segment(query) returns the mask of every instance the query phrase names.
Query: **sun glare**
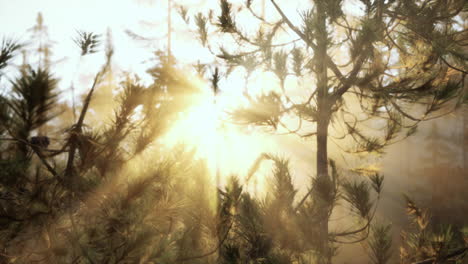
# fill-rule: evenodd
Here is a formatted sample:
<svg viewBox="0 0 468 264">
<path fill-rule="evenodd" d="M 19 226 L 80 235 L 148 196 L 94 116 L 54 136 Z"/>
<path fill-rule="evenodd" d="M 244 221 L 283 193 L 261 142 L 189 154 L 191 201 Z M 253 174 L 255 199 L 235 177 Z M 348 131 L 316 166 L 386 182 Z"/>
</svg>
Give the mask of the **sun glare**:
<svg viewBox="0 0 468 264">
<path fill-rule="evenodd" d="M 233 91 L 222 91 L 215 96 L 208 84 L 206 82 L 200 94 L 193 95 L 193 107 L 180 114 L 179 119 L 172 127 L 163 141 L 167 146 L 171 146 L 182 143 L 191 148 L 195 148 L 196 152 L 196 158 L 200 158 L 205 159 L 213 177 L 215 177 L 219 185 L 225 184 L 227 179 L 230 175 L 236 174 L 242 179 L 255 160 L 266 148 L 267 143 L 263 137 L 258 133 L 254 132 L 252 128 L 240 126 L 234 124 L 230 122 L 228 112 L 233 109 L 242 105 L 245 101 L 244 96 L 240 93 Z M 257 179 L 255 183 L 257 189 L 261 189 L 264 184 L 262 180 Z"/>
</svg>

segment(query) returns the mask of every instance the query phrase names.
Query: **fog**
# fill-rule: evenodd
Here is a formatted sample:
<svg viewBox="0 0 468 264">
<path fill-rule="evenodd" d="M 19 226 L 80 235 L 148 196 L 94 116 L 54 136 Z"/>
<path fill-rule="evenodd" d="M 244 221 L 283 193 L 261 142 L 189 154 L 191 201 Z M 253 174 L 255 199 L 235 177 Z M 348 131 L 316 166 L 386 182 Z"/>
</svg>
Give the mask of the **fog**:
<svg viewBox="0 0 468 264">
<path fill-rule="evenodd" d="M 296 135 L 283 128 L 275 129 L 234 124 L 220 117 L 237 107 L 245 106 L 243 91 L 247 74 L 242 70 L 233 70 L 229 77 L 225 70 L 219 84 L 219 96 L 212 92 L 210 79 L 193 73 L 190 64 L 207 64 L 208 77 L 221 64 L 206 47 L 200 44 L 193 29 L 185 24 L 179 8 L 183 5 L 188 7 L 191 15 L 210 6 L 217 6 L 219 1 L 174 1 L 171 22 L 171 33 L 167 31 L 167 2 L 149 0 L 115 1 L 13 1 L 0 0 L 0 33 L 25 42 L 31 38 L 33 27 L 40 13 L 49 34 L 42 40 L 52 43 L 51 67 L 53 74 L 59 78 L 59 101 L 63 112 L 49 125 L 49 138 L 64 140 L 65 127 L 71 127 L 76 121 L 96 74 L 103 65 L 103 52 L 106 39 L 114 45 L 115 53 L 109 72 L 98 86 L 93 96 L 86 119 L 86 129 L 102 132 L 111 127 L 124 93 L 122 83 L 129 79 L 138 80 L 141 85 L 151 85 L 152 78 L 147 70 L 155 64 L 155 51 L 168 52 L 168 43 L 172 43 L 169 50 L 179 65 L 177 71 L 189 79 L 200 95 L 192 100 L 184 101 L 185 112 L 181 111 L 160 137 L 143 153 L 152 157 L 163 153 L 178 156 L 171 150 L 183 144 L 188 151 L 182 156 L 194 162 L 200 162 L 202 170 L 188 173 L 183 168 L 179 174 L 200 175 L 200 182 L 207 185 L 214 183 L 208 196 L 214 199 L 216 188 L 222 189 L 229 185 L 231 175 L 237 175 L 249 195 L 264 205 L 271 195 L 274 171 L 278 163 L 274 158 L 262 160 L 251 180 L 248 176 L 258 157 L 265 153 L 288 160 L 293 185 L 297 192 L 293 202 L 297 203 L 308 193 L 316 173 L 317 146 L 314 137 L 307 138 Z M 465 105 L 435 120 L 421 122 L 414 134 L 384 148 L 383 153 L 350 154 L 343 150 L 352 147 L 351 139 L 329 139 L 329 157 L 336 162 L 340 176 L 350 181 L 367 179 L 370 174 L 377 173 L 384 175 L 384 186 L 376 212 L 375 221 L 392 225 L 393 248 L 392 263 L 397 263 L 399 257 L 400 233 L 412 226 L 406 212 L 405 195 L 410 196 L 422 209 L 427 209 L 435 225 L 450 224 L 460 228 L 467 225 L 468 195 L 468 113 Z M 38 43 L 28 43 L 24 57 L 17 56 L 0 80 L 0 95 L 10 96 L 8 86 L 17 74 L 17 69 L 26 61 L 32 64 L 41 59 L 36 56 Z M 98 53 L 80 57 L 73 39 L 77 30 L 100 33 L 102 44 Z M 350 246 L 342 246 L 333 261 L 340 264 L 367 263 L 366 251 L 368 247 L 363 242 Z M 281 91 L 281 86 L 267 73 L 249 75 L 253 96 L 274 91 Z M 153 162 L 142 155 L 128 163 L 117 175 L 123 178 L 134 173 L 142 173 Z M 338 203 L 338 210 L 332 214 L 330 228 L 340 230 L 355 223 L 346 218 L 351 212 L 348 207 Z M 291 93 L 293 99 L 302 99 L 308 95 L 301 88 L 316 79 L 306 79 L 301 82 L 293 78 L 285 83 L 295 91 Z M 359 1 L 346 1 L 345 9 L 356 16 L 362 16 L 363 9 Z M 181 196 L 198 190 L 197 178 L 188 180 L 181 175 L 180 180 L 190 182 L 190 187 L 181 188 Z M 293 22 L 299 24 L 299 17 L 294 15 L 298 8 L 309 5 L 300 1 L 295 5 L 286 6 L 285 12 L 298 20 Z M 348 131 L 333 124 L 328 132 L 337 137 Z M 347 101 L 353 111 L 359 108 L 359 100 L 349 97 Z M 113 185 L 101 186 L 99 193 L 112 193 Z M 369 121 L 369 126 L 379 133 L 378 121 Z M 293 119 L 285 121 L 287 126 L 294 127 L 298 122 Z M 356 173 L 357 168 L 367 168 L 368 175 Z M 210 115 L 217 107 L 223 108 L 215 117 Z M 172 226 L 172 217 L 169 230 L 181 228 L 183 224 Z M 281 230 L 273 232 L 278 236 L 290 234 Z M 294 222 L 292 234 L 299 229 Z M 132 149 L 127 143 L 121 149 Z M 138 113 L 131 117 L 138 121 Z M 249 25 L 249 20 L 244 20 L 244 26 Z M 61 147 L 56 141 L 51 146 Z M 63 163 L 66 158 L 56 158 Z M 272 221 L 267 224 L 273 226 L 276 222 Z M 448 107 L 440 112 L 450 111 Z"/>
</svg>

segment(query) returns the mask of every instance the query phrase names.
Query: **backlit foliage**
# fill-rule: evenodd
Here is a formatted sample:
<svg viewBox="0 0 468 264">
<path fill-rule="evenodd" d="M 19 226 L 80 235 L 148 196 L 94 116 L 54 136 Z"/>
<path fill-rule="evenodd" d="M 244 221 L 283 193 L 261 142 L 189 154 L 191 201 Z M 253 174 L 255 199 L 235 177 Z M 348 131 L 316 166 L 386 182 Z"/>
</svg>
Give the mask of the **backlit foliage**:
<svg viewBox="0 0 468 264">
<path fill-rule="evenodd" d="M 123 76 L 111 92 L 116 105 L 105 122 L 90 122 L 90 114 L 97 109 L 92 103 L 106 79 L 114 78 L 111 69 L 114 50 L 110 39 L 104 51 L 104 61 L 82 98 L 71 125 L 64 125 L 61 115 L 76 111 L 63 104 L 59 112 L 57 85 L 53 63 L 43 68 L 25 64 L 4 88 L 9 92 L 0 97 L 0 263 L 206 263 L 241 264 L 331 263 L 343 244 L 366 243 L 371 262 L 378 264 L 389 263 L 393 252 L 389 225 L 374 225 L 377 206 L 383 195 L 384 177 L 378 170 L 363 167 L 352 171 L 327 156 L 328 128 L 330 124 L 341 124 L 346 137 L 356 143 L 349 152 L 382 153 L 383 147 L 414 132 L 419 122 L 454 102 L 459 108 L 465 55 L 453 20 L 467 7 L 462 1 L 449 1 L 442 7 L 441 1 L 360 1 L 364 14 L 358 18 L 347 17 L 342 0 L 314 1 L 314 5 L 301 13 L 302 24 L 295 27 L 274 0 L 269 1 L 279 16 L 273 22 L 257 15 L 254 9 L 255 0 L 247 1 L 245 7 L 262 25 L 254 35 L 244 34 L 236 20 L 236 11 L 242 11 L 227 0 L 220 0 L 220 15 L 198 13 L 194 20 L 189 20 L 189 9 L 180 8 L 181 16 L 188 25 L 194 21 L 202 45 L 212 50 L 212 27 L 245 45 L 242 50 L 219 49 L 219 58 L 225 61 L 229 73 L 237 67 L 243 67 L 248 78 L 256 71 L 271 71 L 279 81 L 279 90 L 252 95 L 246 88 L 247 105 L 229 112 L 233 122 L 285 130 L 304 138 L 317 137 L 317 172 L 305 185 L 303 194 L 295 184 L 290 159 L 264 152 L 252 165 L 247 175 L 231 175 L 224 186 L 216 182 L 205 161 L 196 157 L 195 151 L 183 145 L 169 147 L 161 140 L 182 114 L 190 109 L 194 96 L 200 93 L 199 78 L 167 52 L 157 51 L 147 72 L 151 79 L 147 84 L 131 73 Z M 412 223 L 403 237 L 400 253 L 402 263 L 460 263 L 467 252 L 467 234 L 454 227 L 433 227 L 428 213 L 407 198 L 407 207 Z M 100 55 L 100 34 L 79 31 L 75 41 L 82 57 Z M 271 164 L 266 195 L 261 198 L 248 190 L 263 161 Z M 23 46 L 5 39 L 0 54 L 0 70 L 5 69 Z M 307 95 L 293 96 L 287 82 L 291 76 L 307 78 Z M 205 83 L 211 84 L 216 96 L 221 90 L 222 72 L 217 66 Z M 343 64 L 330 54 L 343 46 L 348 57 Z M 337 226 L 330 224 L 338 208 L 347 215 Z M 290 129 L 284 117 L 299 117 L 299 129 Z M 384 121 L 385 126 L 366 129 L 370 119 Z M 286 31 L 297 38 L 287 42 L 276 42 Z M 423 111 L 416 118 L 410 108 L 418 103 Z"/>
<path fill-rule="evenodd" d="M 237 5 L 232 1 L 220 0 L 218 16 L 212 20 L 212 11 L 197 15 L 197 28 L 201 42 L 225 64 L 228 74 L 240 67 L 245 75 L 244 95 L 248 103 L 231 112 L 232 119 L 242 124 L 269 127 L 276 133 L 296 134 L 303 138 L 315 138 L 316 145 L 312 151 L 317 153 L 315 177 L 305 196 L 296 200 L 294 214 L 308 212 L 300 226 L 312 225 L 318 228 L 309 228 L 307 236 L 316 238 L 309 246 L 319 264 L 331 264 L 339 244 L 363 242 L 371 232 L 376 203 L 382 190 L 383 177 L 377 173 L 371 173 L 370 182 L 349 180 L 346 174 L 339 178 L 334 161 L 329 163 L 328 144 L 331 140 L 348 154 L 383 154 L 386 146 L 393 144 L 413 134 L 420 122 L 450 113 L 461 106 L 466 92 L 463 88 L 466 75 L 466 25 L 459 20 L 466 14 L 466 1 L 341 1 L 310 1 L 301 4 L 296 16 L 285 11 L 287 4 L 276 1 L 249 1 Z M 358 216 L 357 227 L 342 232 L 333 230 L 329 223 L 339 204 L 344 202 L 348 204 L 353 215 Z M 255 72 L 260 74 L 268 72 L 276 76 L 278 89 L 260 87 L 263 92 L 255 95 L 249 91 L 263 83 L 249 84 L 248 80 Z M 385 229 L 375 229 L 373 245 L 388 252 L 388 241 L 383 240 L 389 231 Z M 381 263 L 388 261 L 389 256 L 383 251 L 380 255 L 373 254 L 374 262 Z M 240 16 L 251 16 L 246 29 Z M 366 175 L 369 170 L 354 170 L 354 172 Z M 375 201 L 371 195 L 373 189 L 376 193 Z M 259 9 L 268 11 L 259 15 Z"/>
</svg>

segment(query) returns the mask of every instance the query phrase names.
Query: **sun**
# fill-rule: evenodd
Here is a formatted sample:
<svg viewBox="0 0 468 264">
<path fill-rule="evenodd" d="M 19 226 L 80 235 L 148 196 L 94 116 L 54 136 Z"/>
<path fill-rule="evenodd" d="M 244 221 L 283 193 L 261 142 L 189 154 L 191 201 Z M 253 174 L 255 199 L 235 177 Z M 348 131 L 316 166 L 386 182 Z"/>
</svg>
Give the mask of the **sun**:
<svg viewBox="0 0 468 264">
<path fill-rule="evenodd" d="M 230 121 L 229 111 L 246 103 L 246 99 L 243 94 L 235 89 L 228 89 L 221 91 L 215 96 L 208 83 L 202 83 L 201 92 L 192 96 L 192 106 L 186 111 L 180 114 L 179 119 L 174 124 L 163 139 L 164 144 L 168 146 L 173 146 L 181 143 L 191 148 L 195 148 L 196 158 L 205 159 L 211 173 L 216 179 L 218 185 L 223 186 L 226 182 L 229 176 L 236 174 L 242 181 L 249 169 L 253 164 L 258 156 L 267 151 L 268 144 L 263 136 L 252 127 L 236 125 Z M 256 179 L 254 183 L 257 189 L 261 189 L 265 182 L 261 179 Z M 236 82 L 235 79 L 231 82 Z"/>
</svg>

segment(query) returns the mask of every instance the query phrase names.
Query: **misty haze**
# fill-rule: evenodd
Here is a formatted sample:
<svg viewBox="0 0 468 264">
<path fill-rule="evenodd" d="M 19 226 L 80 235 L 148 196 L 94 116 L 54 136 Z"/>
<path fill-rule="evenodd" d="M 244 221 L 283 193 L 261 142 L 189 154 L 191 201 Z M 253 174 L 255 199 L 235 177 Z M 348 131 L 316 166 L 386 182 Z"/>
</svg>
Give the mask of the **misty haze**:
<svg viewBox="0 0 468 264">
<path fill-rule="evenodd" d="M 14 263 L 297 264 L 468 264 L 468 257 L 468 34 L 468 2 L 461 0 L 147 0 L 57 1 L 0 0 L 0 263 Z"/>
</svg>

